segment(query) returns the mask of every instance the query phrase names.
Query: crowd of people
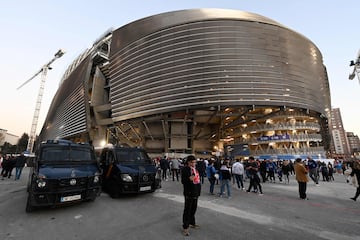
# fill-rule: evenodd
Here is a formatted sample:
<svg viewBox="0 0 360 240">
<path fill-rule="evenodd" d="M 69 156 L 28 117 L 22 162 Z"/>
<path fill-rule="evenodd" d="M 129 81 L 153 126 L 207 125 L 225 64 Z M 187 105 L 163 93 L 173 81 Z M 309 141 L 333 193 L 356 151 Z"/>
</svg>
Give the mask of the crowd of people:
<svg viewBox="0 0 360 240">
<path fill-rule="evenodd" d="M 13 175 L 13 169 L 15 169 L 14 181 L 15 180 L 19 180 L 26 162 L 26 158 L 22 152 L 21 154 L 17 156 L 11 155 L 6 155 L 0 156 L 0 164 L 1 170 L 0 177 L 1 175 L 1 180 L 5 180 L 6 178 L 10 179 Z"/>
<path fill-rule="evenodd" d="M 227 198 L 231 198 L 231 179 L 236 188 L 240 190 L 245 190 L 244 183 L 245 178 L 249 180 L 249 185 L 246 192 L 255 192 L 263 196 L 261 182 L 266 182 L 275 183 L 277 178 L 285 184 L 289 184 L 289 175 L 294 173 L 298 186 L 299 198 L 303 200 L 309 200 L 306 193 L 308 183 L 310 179 L 318 186 L 321 172 L 324 181 L 334 181 L 333 174 L 334 172 L 332 163 L 326 163 L 314 160 L 310 157 L 304 160 L 297 158 L 294 162 L 290 161 L 278 161 L 268 160 L 260 161 L 251 156 L 247 161 L 237 159 L 233 162 L 228 159 L 200 159 L 196 160 L 194 156 L 190 155 L 183 161 L 171 159 L 169 160 L 163 159 L 163 165 L 167 160 L 170 164 L 164 168 L 163 178 L 167 180 L 167 172 L 171 167 L 173 161 L 177 161 L 183 167 L 178 167 L 181 172 L 181 180 L 184 189 L 183 193 L 185 197 L 183 215 L 183 236 L 190 236 L 189 228 L 199 228 L 200 226 L 196 224 L 195 217 L 198 199 L 200 195 L 202 182 L 201 176 L 207 177 L 210 184 L 209 191 L 210 195 L 215 195 L 214 190 L 215 184 L 220 181 L 220 186 L 218 196 L 222 197 L 226 195 Z M 342 164 L 341 169 L 344 171 L 338 173 L 350 176 L 356 189 L 355 196 L 349 199 L 356 201 L 360 194 L 360 189 L 359 185 L 360 179 L 360 161 L 356 160 L 346 164 Z M 333 163 L 337 166 L 342 163 L 336 161 Z M 173 178 L 174 182 L 174 173 L 171 171 Z"/>
<path fill-rule="evenodd" d="M 199 173 L 200 179 L 200 183 L 203 184 L 206 178 L 210 184 L 209 187 L 209 194 L 221 197 L 231 198 L 231 182 L 239 190 L 256 193 L 262 196 L 263 190 L 262 183 L 277 183 L 290 184 L 290 175 L 296 175 L 295 164 L 302 164 L 306 171 L 304 179 L 313 181 L 315 186 L 319 186 L 319 181 L 329 182 L 334 181 L 334 175 L 335 173 L 344 175 L 347 182 L 353 177 L 349 174 L 345 175 L 345 171 L 352 168 L 350 163 L 335 160 L 334 162 L 327 161 L 315 160 L 310 157 L 303 159 L 293 161 L 289 160 L 261 160 L 250 157 L 246 159 L 212 158 L 198 158 L 196 161 L 196 168 Z M 159 158 L 155 161 L 158 167 L 161 172 L 162 180 L 166 181 L 170 180 L 179 181 L 181 170 L 185 165 L 185 159 L 170 158 L 165 156 L 163 158 Z M 300 199 L 307 199 L 303 193 L 299 194 Z M 219 185 L 219 190 L 215 193 L 215 185 Z M 249 182 L 248 187 L 245 189 L 245 181 Z M 305 189 L 302 183 L 302 191 Z"/>
</svg>

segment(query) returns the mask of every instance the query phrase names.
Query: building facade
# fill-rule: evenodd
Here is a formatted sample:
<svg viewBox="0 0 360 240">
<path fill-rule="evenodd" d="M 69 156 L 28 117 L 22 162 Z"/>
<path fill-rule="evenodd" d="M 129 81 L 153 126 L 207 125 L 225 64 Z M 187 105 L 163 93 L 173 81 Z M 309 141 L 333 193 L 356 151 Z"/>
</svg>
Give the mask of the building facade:
<svg viewBox="0 0 360 240">
<path fill-rule="evenodd" d="M 352 132 L 346 132 L 348 141 L 349 142 L 349 146 L 351 155 L 357 158 L 359 158 L 360 148 L 360 142 L 359 137 Z"/>
<path fill-rule="evenodd" d="M 330 128 L 332 139 L 333 144 L 332 145 L 332 157 L 336 157 L 345 158 L 350 157 L 351 154 L 350 147 L 346 133 L 345 129 L 344 128 L 340 109 L 338 108 L 332 108 L 331 111 Z"/>
<path fill-rule="evenodd" d="M 320 51 L 310 40 L 298 33 L 268 18 L 255 14 L 236 10 L 214 9 L 192 9 L 159 14 L 141 19 L 106 33 L 70 65 L 53 100 L 40 135 L 40 139 L 61 138 L 89 141 L 99 147 L 103 142 L 124 143 L 143 146 L 152 154 L 180 154 L 248 156 L 254 155 L 260 158 L 291 158 L 308 155 L 324 157 L 330 146 L 328 120 L 331 103 L 327 74 Z"/>
<path fill-rule="evenodd" d="M 12 144 L 10 145 L 14 145 L 18 144 L 19 138 L 20 137 L 10 133 L 8 133 L 8 130 L 2 129 L 0 129 L 0 146 L 3 146 L 5 142 Z"/>
</svg>

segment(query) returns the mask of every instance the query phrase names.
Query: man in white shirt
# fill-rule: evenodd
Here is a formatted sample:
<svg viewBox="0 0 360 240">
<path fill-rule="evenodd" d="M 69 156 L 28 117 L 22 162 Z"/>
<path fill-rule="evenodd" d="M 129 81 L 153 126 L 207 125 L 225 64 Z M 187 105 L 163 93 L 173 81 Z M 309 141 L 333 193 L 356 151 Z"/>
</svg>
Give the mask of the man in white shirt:
<svg viewBox="0 0 360 240">
<path fill-rule="evenodd" d="M 242 163 L 241 163 L 239 159 L 237 159 L 235 163 L 232 166 L 232 173 L 235 178 L 238 188 L 244 190 L 243 178 L 244 174 L 244 167 Z"/>
</svg>

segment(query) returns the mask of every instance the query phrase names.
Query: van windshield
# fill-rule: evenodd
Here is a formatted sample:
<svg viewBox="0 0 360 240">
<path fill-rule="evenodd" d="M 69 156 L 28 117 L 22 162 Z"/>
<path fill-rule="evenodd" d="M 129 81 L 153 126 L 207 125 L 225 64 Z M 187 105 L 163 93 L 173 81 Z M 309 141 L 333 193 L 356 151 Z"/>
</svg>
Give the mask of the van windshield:
<svg viewBox="0 0 360 240">
<path fill-rule="evenodd" d="M 43 161 L 91 161 L 95 161 L 95 159 L 94 155 L 90 149 L 84 148 L 44 148 L 41 153 L 40 160 Z"/>
<path fill-rule="evenodd" d="M 151 159 L 150 158 L 146 153 L 145 151 L 141 151 L 132 149 L 120 149 L 116 151 L 116 158 L 117 158 L 119 162 L 125 162 L 144 163 L 151 163 Z"/>
</svg>

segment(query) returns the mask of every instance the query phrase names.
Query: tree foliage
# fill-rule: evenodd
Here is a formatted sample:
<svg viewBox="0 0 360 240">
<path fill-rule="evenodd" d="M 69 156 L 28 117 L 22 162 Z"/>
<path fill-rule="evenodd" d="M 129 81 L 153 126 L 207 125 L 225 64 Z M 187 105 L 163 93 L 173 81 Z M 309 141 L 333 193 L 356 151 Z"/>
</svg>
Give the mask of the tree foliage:
<svg viewBox="0 0 360 240">
<path fill-rule="evenodd" d="M 25 133 L 24 133 L 19 140 L 17 146 L 18 151 L 20 152 L 24 152 L 27 148 L 27 144 L 29 139 L 29 135 Z"/>
<path fill-rule="evenodd" d="M 17 151 L 17 145 L 13 145 L 7 142 L 6 141 L 2 147 L 2 152 L 3 154 L 7 154 L 16 153 Z"/>
<path fill-rule="evenodd" d="M 8 142 L 5 142 L 3 146 L 0 148 L 2 154 L 14 154 L 23 152 L 26 150 L 29 137 L 28 134 L 24 133 L 21 137 L 16 145 L 13 145 Z"/>
</svg>

